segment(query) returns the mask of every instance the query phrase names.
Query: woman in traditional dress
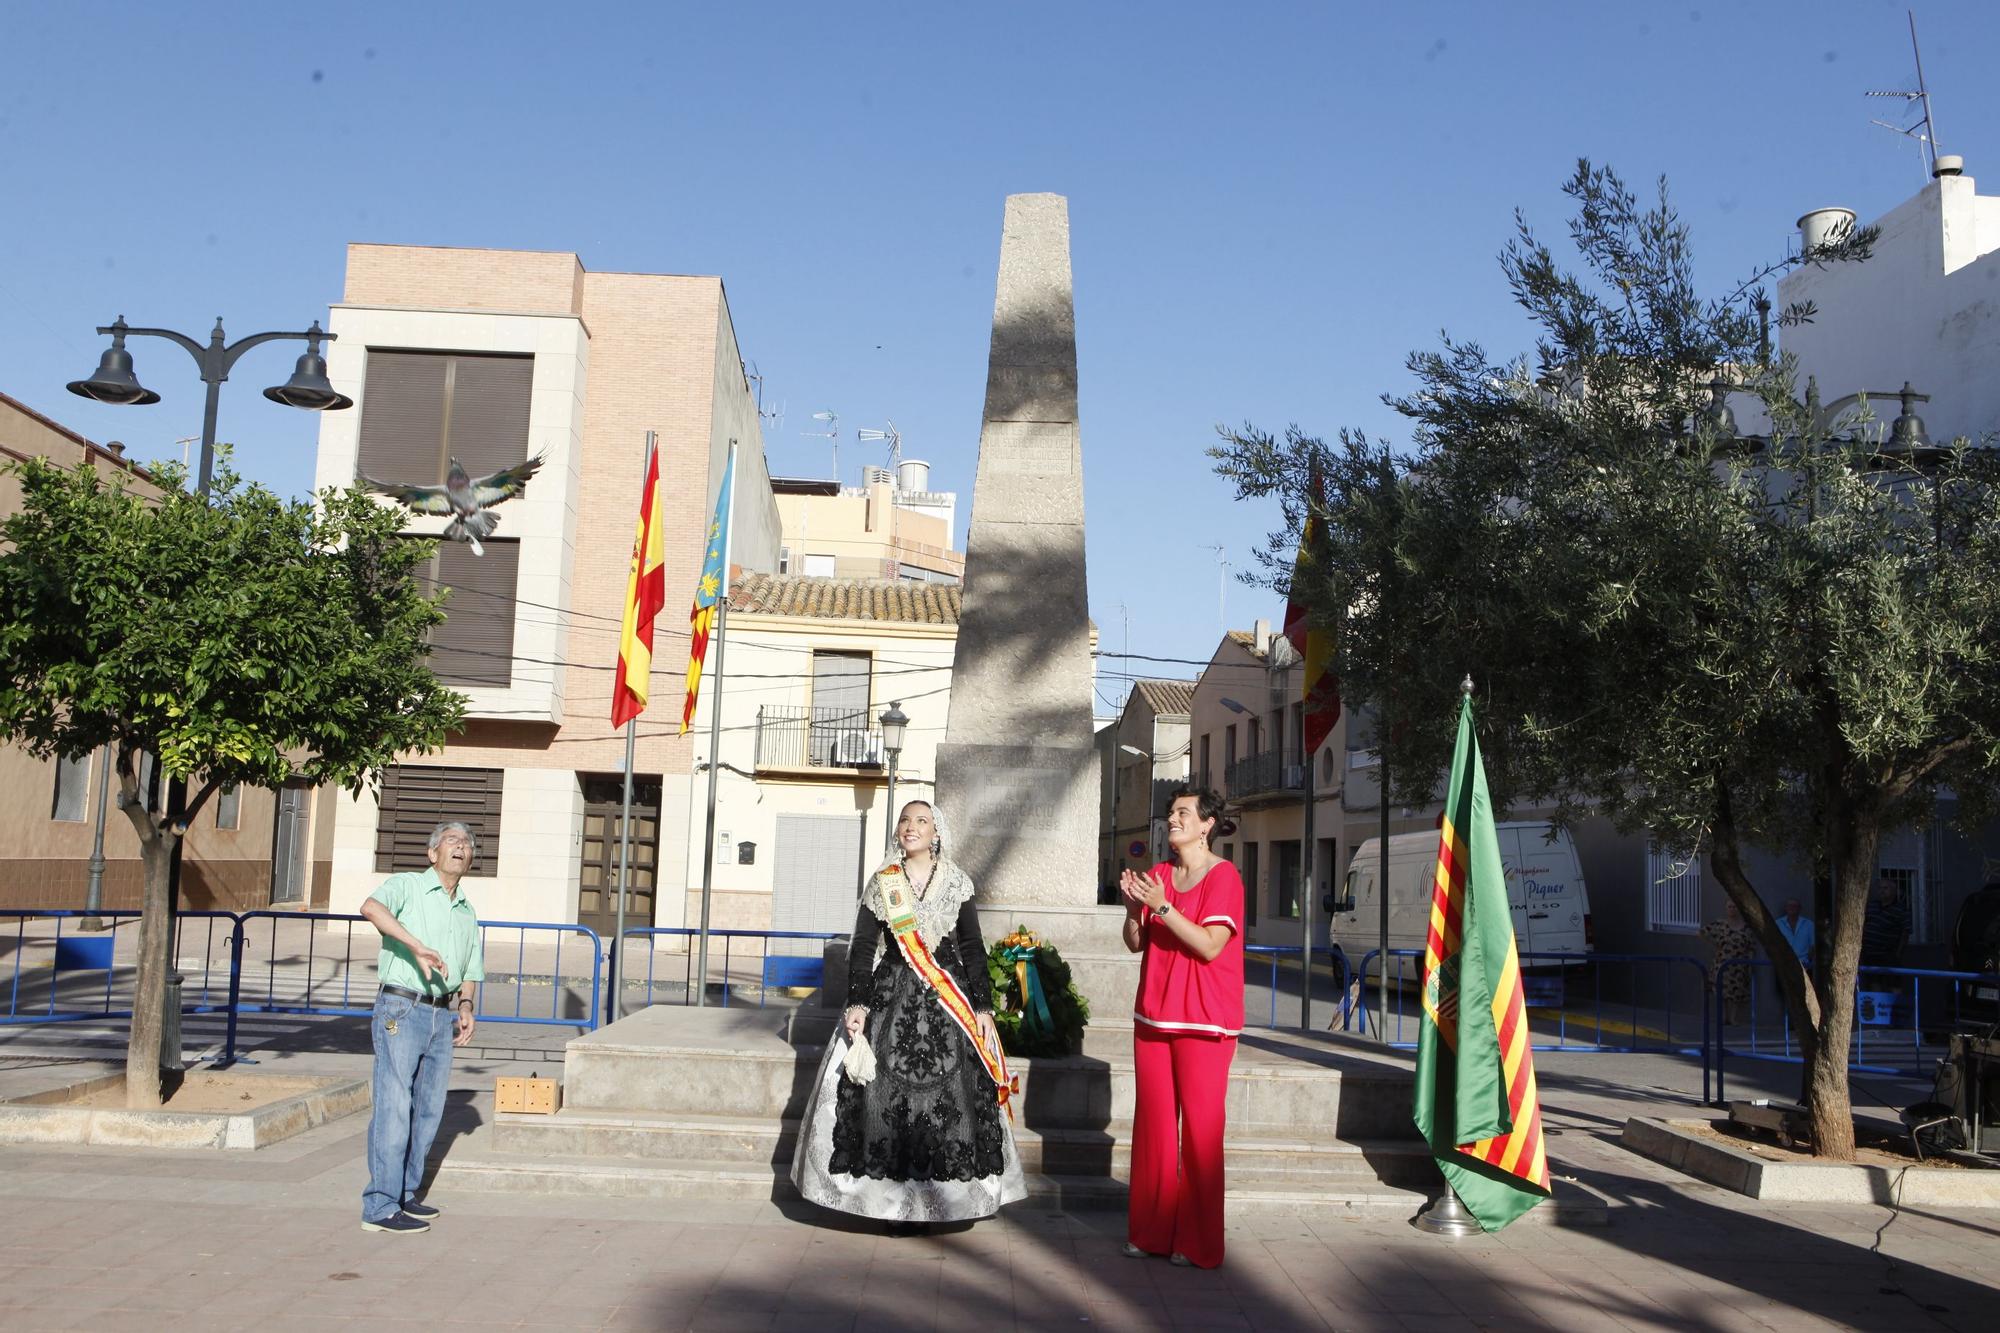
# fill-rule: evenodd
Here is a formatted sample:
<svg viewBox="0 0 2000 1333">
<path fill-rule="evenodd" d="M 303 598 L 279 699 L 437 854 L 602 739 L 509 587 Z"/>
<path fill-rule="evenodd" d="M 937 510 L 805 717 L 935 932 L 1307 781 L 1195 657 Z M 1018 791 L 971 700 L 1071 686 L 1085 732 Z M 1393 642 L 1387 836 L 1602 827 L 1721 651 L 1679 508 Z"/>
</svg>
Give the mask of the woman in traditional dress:
<svg viewBox="0 0 2000 1333">
<path fill-rule="evenodd" d="M 912 801 L 902 809 L 897 828 L 898 857 L 872 876 L 864 889 L 849 953 L 848 1007 L 828 1046 L 799 1134 L 791 1176 L 805 1199 L 825 1207 L 889 1222 L 893 1233 L 910 1234 L 930 1222 L 975 1220 L 1026 1196 L 1025 1177 L 998 1097 L 1005 1075 L 971 880 L 946 854 L 949 843 L 943 812 L 927 801 Z"/>
<path fill-rule="evenodd" d="M 1759 950 L 1757 938 L 1744 921 L 1736 904 L 1729 900 L 1725 903 L 1724 916 L 1703 926 L 1700 933 L 1713 946 L 1715 967 L 1719 970 L 1724 1011 L 1723 1022 L 1734 1025 L 1744 1021 L 1751 994 L 1752 978 L 1751 961 L 1757 957 Z"/>
<path fill-rule="evenodd" d="M 1215 1268 L 1223 1262 L 1225 1099 L 1229 1070 L 1244 1021 L 1243 884 L 1233 865 L 1211 851 L 1212 837 L 1234 832 L 1220 797 L 1208 789 L 1183 787 L 1174 793 L 1166 821 L 1171 858 L 1144 875 L 1126 870 L 1120 883 L 1128 914 L 1122 932 L 1127 949 L 1144 954 L 1134 1011 L 1136 1095 L 1131 1156 L 1127 1256 L 1168 1255 L 1176 1265 Z"/>
</svg>

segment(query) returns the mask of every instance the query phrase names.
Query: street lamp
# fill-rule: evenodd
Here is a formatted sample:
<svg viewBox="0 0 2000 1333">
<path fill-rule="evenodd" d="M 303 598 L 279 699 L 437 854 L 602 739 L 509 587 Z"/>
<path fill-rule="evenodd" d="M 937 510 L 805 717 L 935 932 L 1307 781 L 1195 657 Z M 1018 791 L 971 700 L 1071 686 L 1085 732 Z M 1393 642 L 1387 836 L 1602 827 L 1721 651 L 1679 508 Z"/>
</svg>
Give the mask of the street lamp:
<svg viewBox="0 0 2000 1333">
<path fill-rule="evenodd" d="M 98 326 L 97 333 L 113 338 L 92 375 L 65 386 L 73 393 L 109 405 L 153 405 L 162 397 L 138 382 L 125 341 L 128 336 L 155 336 L 177 343 L 196 360 L 206 392 L 196 495 L 206 498 L 211 486 L 220 390 L 232 367 L 250 348 L 273 340 L 304 340 L 308 345 L 287 383 L 264 390 L 266 398 L 285 405 L 313 411 L 343 410 L 354 405 L 351 399 L 335 390 L 328 379 L 320 342 L 336 340 L 337 335 L 323 331 L 316 320 L 306 332 L 265 332 L 228 343 L 219 316 L 206 344 L 169 329 L 128 326 L 121 314 L 112 326 Z M 167 818 L 177 832 L 169 862 L 168 939 L 176 940 L 186 827 L 186 781 L 177 777 L 169 785 Z M 181 975 L 170 969 L 164 1010 L 162 1067 L 181 1068 L 179 1023 Z M 170 953 L 177 957 L 178 948 L 170 944 Z"/>
<path fill-rule="evenodd" d="M 892 701 L 888 708 L 881 713 L 878 718 L 887 757 L 888 841 L 893 850 L 898 815 L 895 802 L 897 764 L 900 752 L 903 747 L 909 719 L 900 708 L 900 701 Z"/>
</svg>

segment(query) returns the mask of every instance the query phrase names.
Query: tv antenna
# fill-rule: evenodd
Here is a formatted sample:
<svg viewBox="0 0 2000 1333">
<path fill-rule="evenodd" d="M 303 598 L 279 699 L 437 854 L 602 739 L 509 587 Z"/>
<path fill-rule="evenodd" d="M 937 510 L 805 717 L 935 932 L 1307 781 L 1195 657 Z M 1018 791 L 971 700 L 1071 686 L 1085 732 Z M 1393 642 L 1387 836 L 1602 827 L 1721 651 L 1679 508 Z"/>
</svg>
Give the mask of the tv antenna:
<svg viewBox="0 0 2000 1333">
<path fill-rule="evenodd" d="M 1932 108 L 1922 68 L 1913 11 L 1907 11 L 1917 86 L 1915 90 L 1872 90 L 1865 93 L 1866 97 L 1902 99 L 1906 116 L 1914 107 L 1919 113 L 1916 123 L 1905 126 L 1873 118 L 1870 123 L 1918 141 L 1920 159 L 1925 162 L 1926 180 L 1936 175 L 1937 157 L 1937 136 Z"/>
<path fill-rule="evenodd" d="M 766 409 L 764 402 L 764 379 L 754 361 L 746 363 L 744 371 L 745 377 L 754 387 L 757 413 L 761 421 L 769 422 L 774 430 L 782 428 L 785 412 L 785 404 L 781 400 L 774 408 Z"/>
<path fill-rule="evenodd" d="M 901 441 L 900 433 L 892 421 L 886 421 L 886 429 L 861 429 L 856 431 L 856 439 L 863 441 L 876 441 L 887 440 L 889 449 L 889 462 L 890 470 L 897 475 L 900 485 Z"/>
<path fill-rule="evenodd" d="M 802 436 L 816 438 L 825 438 L 832 442 L 833 479 L 838 483 L 838 414 L 829 409 L 812 413 L 812 420 L 828 423 L 828 430 L 821 432 L 813 431 L 801 432 Z"/>
</svg>

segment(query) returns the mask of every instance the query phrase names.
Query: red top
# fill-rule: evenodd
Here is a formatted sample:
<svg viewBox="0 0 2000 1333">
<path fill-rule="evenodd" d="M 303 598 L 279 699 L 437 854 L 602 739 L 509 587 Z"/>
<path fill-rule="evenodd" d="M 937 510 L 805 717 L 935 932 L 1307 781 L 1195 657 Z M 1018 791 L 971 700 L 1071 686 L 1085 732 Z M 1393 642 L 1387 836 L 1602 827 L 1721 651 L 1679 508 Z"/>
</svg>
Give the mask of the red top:
<svg viewBox="0 0 2000 1333">
<path fill-rule="evenodd" d="M 1168 924 L 1147 913 L 1140 983 L 1133 1016 L 1139 1025 L 1173 1035 L 1237 1036 L 1244 1025 L 1244 962 L 1242 926 L 1245 890 L 1235 866 L 1221 859 L 1195 884 L 1183 893 L 1173 887 L 1171 862 L 1155 865 L 1149 873 L 1166 886 L 1166 902 L 1199 926 L 1225 924 L 1231 931 L 1219 955 L 1205 963 L 1178 938 Z"/>
</svg>

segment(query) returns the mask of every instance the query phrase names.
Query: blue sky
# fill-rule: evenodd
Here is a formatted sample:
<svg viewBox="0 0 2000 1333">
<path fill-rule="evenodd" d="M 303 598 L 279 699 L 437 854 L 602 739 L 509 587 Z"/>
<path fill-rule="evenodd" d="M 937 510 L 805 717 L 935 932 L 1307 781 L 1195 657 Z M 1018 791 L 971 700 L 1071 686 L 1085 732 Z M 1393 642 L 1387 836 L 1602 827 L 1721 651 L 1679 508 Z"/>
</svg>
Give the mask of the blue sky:
<svg viewBox="0 0 2000 1333">
<path fill-rule="evenodd" d="M 1879 215 L 1924 183 L 1916 146 L 1868 123 L 1901 110 L 1862 93 L 1914 86 L 1904 6 L 1867 0 L 1798 4 L 1109 4 L 897 5 L 8 5 L 9 77 L 0 92 L 0 389 L 88 434 L 158 458 L 201 427 L 193 362 L 164 344 L 134 344 L 142 377 L 167 400 L 153 409 L 100 408 L 62 390 L 94 365 L 112 316 L 203 334 L 220 312 L 231 335 L 306 325 L 339 298 L 348 241 L 576 250 L 589 268 L 722 274 L 743 349 L 787 415 L 765 435 L 773 472 L 825 475 L 831 459 L 812 412 L 839 413 L 844 476 L 882 455 L 852 433 L 893 420 L 938 487 L 971 491 L 1003 197 L 1013 191 L 1069 195 L 1078 307 L 1092 610 L 1108 647 L 1205 661 L 1220 630 L 1215 544 L 1241 569 L 1276 521 L 1274 508 L 1234 504 L 1203 456 L 1219 422 L 1404 434 L 1377 397 L 1408 386 L 1403 358 L 1447 328 L 1512 353 L 1529 339 L 1494 264 L 1518 206 L 1554 238 L 1566 219 L 1559 188 L 1580 155 L 1610 163 L 1638 184 L 1669 176 L 1712 290 L 1784 252 L 1797 214 L 1832 203 Z M 1943 148 L 2000 174 L 2000 104 L 1990 3 L 1925 3 L 1918 15 Z M 310 486 L 315 420 L 258 396 L 288 374 L 296 343 L 249 355 L 224 393 L 221 430 L 246 472 L 288 493 Z M 1228 622 L 1280 614 L 1272 594 L 1230 582 Z"/>
</svg>

